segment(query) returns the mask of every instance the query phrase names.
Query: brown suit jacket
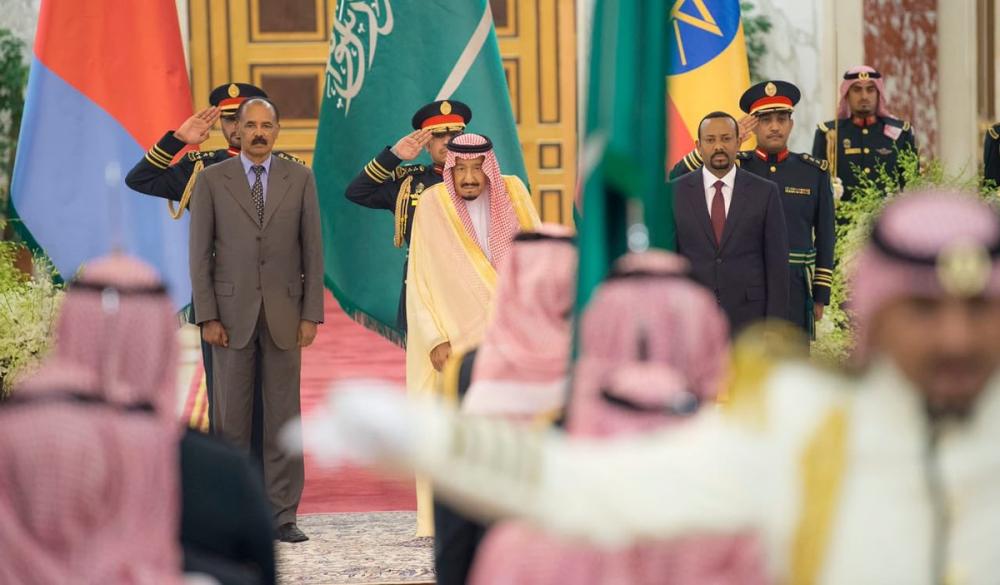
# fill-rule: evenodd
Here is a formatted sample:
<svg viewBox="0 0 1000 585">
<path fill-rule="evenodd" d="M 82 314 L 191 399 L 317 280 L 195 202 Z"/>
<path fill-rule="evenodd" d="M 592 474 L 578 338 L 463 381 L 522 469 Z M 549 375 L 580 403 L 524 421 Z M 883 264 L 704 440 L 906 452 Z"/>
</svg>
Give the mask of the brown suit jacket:
<svg viewBox="0 0 1000 585">
<path fill-rule="evenodd" d="M 319 210 L 314 177 L 309 167 L 277 157 L 272 157 L 268 181 L 263 226 L 259 226 L 240 156 L 206 168 L 199 176 L 191 201 L 190 266 L 195 312 L 199 324 L 211 320 L 220 320 L 228 332 L 230 348 L 245 348 L 254 332 L 262 302 L 273 341 L 280 348 L 286 350 L 296 348 L 299 320 L 323 322 L 323 254 Z"/>
</svg>

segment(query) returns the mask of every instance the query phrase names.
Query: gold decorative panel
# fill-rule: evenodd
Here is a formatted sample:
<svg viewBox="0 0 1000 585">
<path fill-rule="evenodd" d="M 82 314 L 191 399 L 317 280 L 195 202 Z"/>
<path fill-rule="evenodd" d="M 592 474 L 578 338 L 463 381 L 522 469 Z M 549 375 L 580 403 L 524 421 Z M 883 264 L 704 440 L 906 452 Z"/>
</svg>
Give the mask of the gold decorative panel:
<svg viewBox="0 0 1000 585">
<path fill-rule="evenodd" d="M 196 108 L 204 108 L 212 87 L 228 82 L 249 82 L 264 88 L 278 104 L 282 115 L 282 131 L 277 147 L 311 162 L 329 47 L 329 30 L 334 19 L 335 0 L 188 0 L 193 97 Z M 576 148 L 577 144 L 575 0 L 491 0 L 491 6 L 532 192 L 544 221 L 571 222 L 576 173 Z M 216 132 L 204 147 L 221 149 L 225 140 Z M 407 104 L 414 109 L 420 104 Z"/>
<path fill-rule="evenodd" d="M 250 38 L 255 41 L 276 40 L 285 40 L 280 37 L 269 39 L 270 36 L 292 33 L 301 33 L 312 39 L 323 39 L 326 34 L 326 19 L 323 11 L 325 3 L 312 0 L 247 0 L 250 2 L 251 26 Z"/>
<path fill-rule="evenodd" d="M 544 221 L 571 223 L 577 168 L 576 16 L 574 0 L 491 0 L 500 45 L 532 191 Z"/>
</svg>

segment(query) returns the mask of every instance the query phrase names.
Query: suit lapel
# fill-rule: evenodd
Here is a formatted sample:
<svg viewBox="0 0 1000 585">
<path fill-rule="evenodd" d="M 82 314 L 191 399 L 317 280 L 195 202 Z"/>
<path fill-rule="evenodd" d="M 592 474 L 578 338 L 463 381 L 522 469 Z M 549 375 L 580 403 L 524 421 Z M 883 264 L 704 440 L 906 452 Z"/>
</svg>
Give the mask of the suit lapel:
<svg viewBox="0 0 1000 585">
<path fill-rule="evenodd" d="M 250 189 L 247 177 L 243 173 L 244 168 L 239 157 L 233 157 L 233 163 L 226 170 L 225 174 L 226 180 L 225 184 L 226 188 L 229 193 L 243 209 L 255 225 L 259 225 L 257 213 L 253 205 L 251 198 Z"/>
<path fill-rule="evenodd" d="M 692 213 L 696 220 L 702 225 L 706 236 L 714 247 L 716 245 L 714 231 L 711 224 L 710 214 L 705 197 L 703 183 L 703 178 L 700 170 L 688 174 L 691 179 L 682 183 L 686 192 L 683 196 L 687 201 Z"/>
<path fill-rule="evenodd" d="M 283 160 L 277 157 L 272 155 L 270 171 L 268 178 L 267 198 L 265 202 L 263 222 L 263 228 L 266 228 L 271 218 L 287 194 L 290 187 L 288 169 L 285 165 Z"/>
<path fill-rule="evenodd" d="M 737 169 L 734 181 L 729 213 L 727 213 L 720 249 L 723 248 L 736 228 L 745 211 L 748 204 L 747 197 L 745 190 L 745 171 Z"/>
</svg>

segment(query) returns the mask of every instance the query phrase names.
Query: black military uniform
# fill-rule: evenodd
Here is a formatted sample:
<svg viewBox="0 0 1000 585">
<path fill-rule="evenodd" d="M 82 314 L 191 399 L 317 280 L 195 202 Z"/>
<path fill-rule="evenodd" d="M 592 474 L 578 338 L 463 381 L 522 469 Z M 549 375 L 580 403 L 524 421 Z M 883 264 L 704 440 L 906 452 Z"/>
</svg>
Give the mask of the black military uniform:
<svg viewBox="0 0 1000 585">
<path fill-rule="evenodd" d="M 820 123 L 815 133 L 812 155 L 815 159 L 828 161 L 828 140 L 836 144 L 836 176 L 841 179 L 844 189 L 843 200 L 848 201 L 852 198 L 854 189 L 859 185 L 858 173 L 867 175 L 874 179 L 879 176 L 879 169 L 882 164 L 890 176 L 895 176 L 901 187 L 903 183 L 902 172 L 898 165 L 898 154 L 906 150 L 916 151 L 915 139 L 909 122 L 890 117 L 872 116 L 866 118 L 854 117 Z M 880 79 L 881 73 L 845 73 L 844 80 L 866 79 Z"/>
<path fill-rule="evenodd" d="M 125 180 L 128 187 L 141 193 L 163 198 L 175 202 L 181 202 L 186 192 L 190 195 L 193 189 L 195 175 L 206 166 L 223 161 L 240 153 L 239 148 L 233 147 L 208 151 L 190 151 L 173 166 L 170 161 L 187 145 L 175 137 L 171 129 L 162 137 L 129 172 Z M 219 108 L 223 118 L 234 118 L 240 104 L 251 97 L 268 97 L 264 91 L 250 84 L 235 83 L 216 87 L 210 94 L 209 104 Z M 276 156 L 306 164 L 300 158 L 275 150 Z M 187 201 L 177 209 L 171 204 L 171 213 L 179 220 Z"/>
<path fill-rule="evenodd" d="M 829 305 L 833 273 L 835 236 L 834 227 L 834 202 L 826 163 L 804 153 L 791 153 L 786 149 L 776 154 L 770 154 L 759 149 L 741 152 L 736 156 L 741 168 L 776 183 L 782 195 L 782 203 L 788 234 L 790 253 L 789 257 L 791 290 L 789 295 L 791 321 L 808 333 L 812 338 L 815 334 L 813 310 L 815 303 Z M 756 115 L 776 111 L 792 111 L 800 96 L 799 90 L 792 84 L 781 81 L 766 81 L 753 86 L 744 93 L 741 99 L 741 107 L 747 114 Z M 670 175 L 670 179 L 701 169 L 701 155 L 694 150 L 675 165 Z"/>
<path fill-rule="evenodd" d="M 1000 186 L 1000 123 L 988 128 L 984 141 L 984 151 L 983 155 L 984 167 L 984 179 L 988 181 L 992 181 L 994 188 Z"/>
<path fill-rule="evenodd" d="M 170 164 L 174 157 L 187 145 L 175 137 L 171 129 L 160 139 L 130 171 L 125 179 L 126 185 L 137 192 L 167 199 L 171 214 L 176 219 L 180 219 L 193 189 L 196 176 L 204 167 L 239 155 L 240 149 L 232 147 L 210 151 L 191 151 L 175 164 Z M 240 104 L 251 97 L 268 97 L 263 90 L 253 85 L 241 83 L 231 83 L 214 88 L 209 97 L 209 104 L 220 109 L 220 116 L 230 118 L 235 117 Z M 262 454 L 262 399 L 258 375 L 255 386 L 254 409 L 252 428 L 251 450 L 256 455 Z M 210 429 L 213 423 L 212 353 L 210 345 L 201 339 L 203 362 L 206 378 L 206 396 L 208 403 L 208 417 Z M 302 160 L 286 153 L 273 152 L 277 156 L 305 164 Z M 196 323 L 192 303 L 188 316 L 189 323 Z M 176 209 L 172 202 L 181 202 Z"/>
<path fill-rule="evenodd" d="M 395 217 L 394 243 L 397 248 L 409 243 L 415 209 L 423 190 L 443 181 L 442 166 L 417 164 L 403 165 L 402 160 L 387 147 L 370 161 L 347 187 L 345 195 L 352 202 L 369 208 L 389 210 Z M 414 115 L 411 121 L 414 130 L 429 129 L 435 134 L 460 134 L 471 120 L 472 114 L 470 108 L 462 102 L 446 100 L 433 102 L 422 107 Z M 398 326 L 405 333 L 406 329 L 405 282 L 405 266 L 397 319 Z"/>
</svg>

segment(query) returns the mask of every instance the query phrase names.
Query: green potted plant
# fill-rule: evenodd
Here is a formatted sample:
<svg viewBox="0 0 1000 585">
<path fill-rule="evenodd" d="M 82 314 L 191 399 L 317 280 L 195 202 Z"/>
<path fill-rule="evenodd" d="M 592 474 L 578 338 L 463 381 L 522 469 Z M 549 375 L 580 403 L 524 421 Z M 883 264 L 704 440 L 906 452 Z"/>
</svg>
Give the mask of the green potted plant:
<svg viewBox="0 0 1000 585">
<path fill-rule="evenodd" d="M 17 265 L 17 258 L 24 248 L 21 244 L 9 241 L 0 241 L 0 400 L 7 397 L 19 378 L 32 369 L 44 355 L 51 342 L 54 325 L 62 295 L 62 285 L 58 284 L 56 270 L 44 256 L 34 256 L 34 272 L 27 276 Z"/>
<path fill-rule="evenodd" d="M 835 249 L 837 267 L 834 273 L 830 305 L 823 320 L 818 325 L 817 338 L 812 347 L 813 353 L 818 359 L 835 363 L 844 363 L 853 348 L 854 336 L 849 307 L 850 293 L 847 281 L 853 261 L 870 234 L 875 219 L 887 202 L 898 196 L 905 196 L 905 192 L 929 188 L 938 188 L 978 193 L 984 198 L 996 202 L 997 194 L 992 185 L 982 183 L 981 177 L 965 178 L 948 174 L 938 159 L 922 162 L 916 153 L 905 151 L 897 156 L 905 189 L 901 188 L 899 177 L 888 173 L 884 166 L 877 169 L 876 176 L 872 177 L 855 168 L 860 184 L 855 190 L 851 201 L 842 201 L 838 204 L 837 215 L 846 220 L 836 226 L 837 238 Z"/>
</svg>

